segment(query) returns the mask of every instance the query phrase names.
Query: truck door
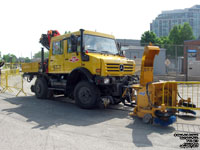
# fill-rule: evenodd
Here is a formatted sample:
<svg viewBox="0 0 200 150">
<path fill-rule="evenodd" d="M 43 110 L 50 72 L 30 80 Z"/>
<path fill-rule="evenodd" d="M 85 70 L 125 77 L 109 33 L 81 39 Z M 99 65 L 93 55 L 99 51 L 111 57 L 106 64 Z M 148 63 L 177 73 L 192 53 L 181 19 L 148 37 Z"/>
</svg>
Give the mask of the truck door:
<svg viewBox="0 0 200 150">
<path fill-rule="evenodd" d="M 53 41 L 52 44 L 50 51 L 49 58 L 49 73 L 64 73 L 64 42 L 62 41 Z"/>
<path fill-rule="evenodd" d="M 65 56 L 65 62 L 64 67 L 66 72 L 69 73 L 73 70 L 79 67 L 81 67 L 81 62 L 80 47 L 80 36 L 78 39 L 77 52 L 72 51 L 71 44 L 71 42 L 70 37 L 67 41 L 67 52 Z"/>
</svg>

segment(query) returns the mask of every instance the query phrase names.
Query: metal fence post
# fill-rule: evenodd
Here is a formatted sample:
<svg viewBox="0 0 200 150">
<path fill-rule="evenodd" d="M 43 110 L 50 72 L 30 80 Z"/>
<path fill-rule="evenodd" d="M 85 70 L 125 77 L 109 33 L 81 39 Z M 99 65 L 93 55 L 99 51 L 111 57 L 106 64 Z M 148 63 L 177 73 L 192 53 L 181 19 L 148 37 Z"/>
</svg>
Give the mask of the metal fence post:
<svg viewBox="0 0 200 150">
<path fill-rule="evenodd" d="M 177 72 L 178 70 L 177 67 L 178 69 L 177 64 L 177 60 L 178 62 L 177 57 L 177 53 L 178 47 L 177 49 L 178 45 L 176 45 L 175 52 L 175 60 L 176 72 L 176 81 L 177 79 Z"/>
<path fill-rule="evenodd" d="M 186 61 L 186 79 L 184 80 L 188 81 L 188 46 L 186 46 L 186 59 L 185 57 Z"/>
</svg>

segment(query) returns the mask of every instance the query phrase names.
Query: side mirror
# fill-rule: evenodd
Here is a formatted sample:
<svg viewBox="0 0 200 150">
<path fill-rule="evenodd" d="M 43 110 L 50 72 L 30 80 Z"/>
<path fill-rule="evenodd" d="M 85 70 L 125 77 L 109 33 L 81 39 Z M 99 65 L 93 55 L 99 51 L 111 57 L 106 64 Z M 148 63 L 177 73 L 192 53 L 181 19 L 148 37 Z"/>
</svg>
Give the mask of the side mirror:
<svg viewBox="0 0 200 150">
<path fill-rule="evenodd" d="M 121 51 L 121 45 L 118 41 L 117 43 L 117 46 L 119 51 Z"/>
<path fill-rule="evenodd" d="M 125 57 L 125 50 L 122 50 L 121 53 L 121 55 Z"/>
<path fill-rule="evenodd" d="M 76 35 L 72 34 L 70 37 L 71 41 L 71 46 L 73 47 L 71 47 L 73 52 L 76 52 L 77 50 L 78 37 Z"/>
</svg>

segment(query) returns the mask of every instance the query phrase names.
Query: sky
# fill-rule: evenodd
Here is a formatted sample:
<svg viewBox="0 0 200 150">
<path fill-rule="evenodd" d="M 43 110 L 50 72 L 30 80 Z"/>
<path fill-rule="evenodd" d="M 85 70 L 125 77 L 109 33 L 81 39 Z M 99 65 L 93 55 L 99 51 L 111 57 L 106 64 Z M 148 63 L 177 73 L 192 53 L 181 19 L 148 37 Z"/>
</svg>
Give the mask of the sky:
<svg viewBox="0 0 200 150">
<path fill-rule="evenodd" d="M 62 35 L 66 31 L 74 32 L 82 28 L 88 30 L 100 32 L 114 35 L 116 38 L 127 39 L 140 39 L 141 36 L 145 31 L 150 30 L 150 24 L 161 12 L 165 10 L 182 9 L 192 7 L 193 5 L 200 4 L 200 0 L 128 0 L 0 0 L 0 50 L 2 54 L 12 53 L 19 57 L 19 56 L 26 57 L 31 57 L 31 53 L 33 54 L 41 50 L 41 45 L 39 41 L 41 34 L 46 34 L 48 30 L 58 30 Z"/>
</svg>

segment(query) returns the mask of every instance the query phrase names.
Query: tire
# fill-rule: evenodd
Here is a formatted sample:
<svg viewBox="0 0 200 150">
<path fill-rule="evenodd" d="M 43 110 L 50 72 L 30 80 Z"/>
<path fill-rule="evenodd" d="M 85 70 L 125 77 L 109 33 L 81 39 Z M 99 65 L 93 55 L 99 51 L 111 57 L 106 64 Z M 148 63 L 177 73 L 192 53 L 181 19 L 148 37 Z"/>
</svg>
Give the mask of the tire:
<svg viewBox="0 0 200 150">
<path fill-rule="evenodd" d="M 99 89 L 93 84 L 86 81 L 82 81 L 80 82 L 76 85 L 76 86 L 74 90 L 74 94 L 75 102 L 80 108 L 87 109 L 91 109 L 95 107 L 97 103 L 97 99 L 99 98 L 100 94 Z"/>
<path fill-rule="evenodd" d="M 142 119 L 145 124 L 149 124 L 153 122 L 153 118 L 151 114 L 145 114 L 143 118 Z"/>
<path fill-rule="evenodd" d="M 37 78 L 35 85 L 35 93 L 37 98 L 42 99 L 43 99 L 47 98 L 48 94 L 48 88 L 47 81 L 43 78 Z"/>
</svg>

